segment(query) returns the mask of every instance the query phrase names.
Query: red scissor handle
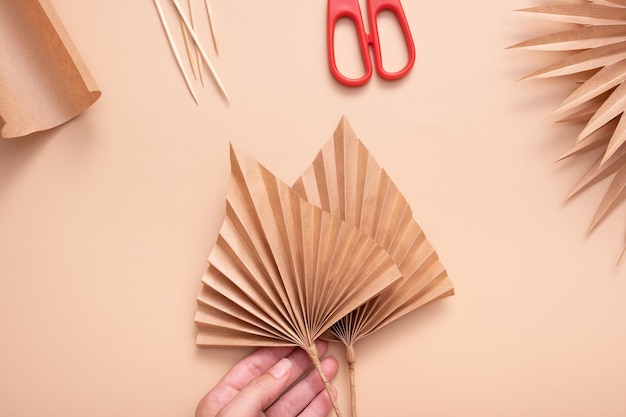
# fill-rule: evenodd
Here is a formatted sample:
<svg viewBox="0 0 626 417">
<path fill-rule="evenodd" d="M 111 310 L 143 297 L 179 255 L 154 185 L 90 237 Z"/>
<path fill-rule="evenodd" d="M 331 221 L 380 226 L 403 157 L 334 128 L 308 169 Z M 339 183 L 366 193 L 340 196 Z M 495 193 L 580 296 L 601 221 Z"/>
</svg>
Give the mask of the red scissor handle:
<svg viewBox="0 0 626 417">
<path fill-rule="evenodd" d="M 366 33 L 358 0 L 328 0 L 328 26 L 327 28 L 329 64 L 331 72 L 338 81 L 345 85 L 354 87 L 363 85 L 372 77 L 372 66 L 368 48 L 369 48 L 369 37 Z M 350 18 L 354 23 L 356 28 L 359 45 L 365 69 L 365 73 L 362 77 L 355 79 L 345 77 L 338 69 L 336 63 L 334 45 L 336 23 L 342 18 Z"/>
<path fill-rule="evenodd" d="M 400 0 L 368 0 L 368 12 L 371 35 L 370 35 L 373 48 L 375 65 L 378 73 L 381 77 L 390 80 L 395 80 L 401 78 L 407 74 L 415 63 L 415 47 L 406 16 L 401 5 Z M 408 60 L 405 66 L 398 71 L 394 72 L 385 71 L 382 62 L 382 57 L 378 32 L 377 17 L 383 10 L 389 10 L 395 15 L 399 23 L 406 43 L 408 55 Z"/>
<path fill-rule="evenodd" d="M 329 64 L 331 72 L 336 79 L 344 85 L 356 87 L 364 84 L 372 77 L 372 66 L 369 51 L 369 44 L 373 47 L 376 69 L 379 75 L 388 80 L 396 80 L 407 74 L 415 62 L 415 49 L 412 37 L 404 11 L 399 0 L 368 0 L 368 18 L 371 34 L 366 34 L 358 0 L 328 0 L 328 48 Z M 404 36 L 408 52 L 408 62 L 402 69 L 396 72 L 390 72 L 383 70 L 382 57 L 378 34 L 377 15 L 385 10 L 391 11 L 397 18 Z M 352 20 L 355 25 L 360 49 L 366 73 L 361 77 L 355 79 L 344 76 L 339 70 L 336 65 L 334 45 L 335 29 L 337 22 L 344 17 Z"/>
</svg>

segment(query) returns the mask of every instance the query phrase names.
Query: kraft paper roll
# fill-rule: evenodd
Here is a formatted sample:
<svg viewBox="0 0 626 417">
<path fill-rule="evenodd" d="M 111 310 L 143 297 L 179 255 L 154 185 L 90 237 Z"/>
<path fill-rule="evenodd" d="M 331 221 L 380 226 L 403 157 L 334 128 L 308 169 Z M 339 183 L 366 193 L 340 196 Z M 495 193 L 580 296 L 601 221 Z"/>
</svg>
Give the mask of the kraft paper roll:
<svg viewBox="0 0 626 417">
<path fill-rule="evenodd" d="M 97 100 L 102 95 L 91 74 L 53 8 L 49 0 L 21 0 L 20 2 L 0 1 L 0 83 L 0 116 L 1 136 L 5 138 L 14 138 L 53 128 L 66 122 L 77 116 Z"/>
</svg>

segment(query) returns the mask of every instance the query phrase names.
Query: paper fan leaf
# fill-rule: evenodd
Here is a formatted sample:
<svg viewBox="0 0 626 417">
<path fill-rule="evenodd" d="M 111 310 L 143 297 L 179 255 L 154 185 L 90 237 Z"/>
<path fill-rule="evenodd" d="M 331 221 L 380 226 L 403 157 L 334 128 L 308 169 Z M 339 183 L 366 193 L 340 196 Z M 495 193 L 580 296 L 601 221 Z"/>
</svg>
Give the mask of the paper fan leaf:
<svg viewBox="0 0 626 417">
<path fill-rule="evenodd" d="M 597 147 L 608 144 L 609 141 L 619 121 L 613 120 L 584 138 L 583 140 L 579 141 L 568 151 L 555 161 L 559 161 L 575 155 L 581 154 Z"/>
<path fill-rule="evenodd" d="M 270 327 L 266 331 L 264 327 L 269 326 L 260 319 L 242 311 L 242 315 L 232 315 L 216 308 L 211 302 L 212 298 L 205 298 L 209 304 L 204 304 L 198 310 L 196 314 L 195 320 L 199 329 L 197 337 L 197 344 L 202 345 L 211 345 L 215 343 L 214 340 L 219 339 L 219 345 L 235 346 L 237 345 L 254 346 L 292 346 L 294 342 L 284 339 Z"/>
<path fill-rule="evenodd" d="M 590 0 L 594 3 L 609 5 L 615 6 L 616 5 L 622 6 L 626 6 L 626 0 Z"/>
<path fill-rule="evenodd" d="M 604 26 L 586 26 L 581 28 L 560 32 L 550 34 L 534 38 L 514 45 L 508 48 L 521 48 L 546 51 L 564 51 L 588 49 L 613 44 L 619 42 L 626 41 L 626 26 L 622 25 L 606 25 Z"/>
<path fill-rule="evenodd" d="M 626 166 L 622 166 L 615 175 L 598 209 L 590 227 L 590 231 L 594 229 L 600 222 L 626 198 Z"/>
<path fill-rule="evenodd" d="M 583 108 L 558 120 L 557 119 L 557 123 L 563 123 L 588 122 L 595 113 L 600 107 L 604 101 L 595 99 L 590 102 L 585 104 Z"/>
<path fill-rule="evenodd" d="M 566 57 L 555 63 L 532 73 L 522 79 L 544 78 L 568 75 L 595 69 L 616 63 L 626 57 L 626 41 L 582 51 Z"/>
<path fill-rule="evenodd" d="M 344 116 L 340 122 L 332 138 L 322 149 L 312 164 L 292 187 L 302 198 L 351 223 L 370 236 L 385 249 L 396 263 L 404 279 L 395 283 L 344 320 L 349 321 L 359 317 L 364 323 L 349 326 L 354 332 L 348 336 L 351 343 L 378 329 L 392 320 L 436 298 L 453 294 L 453 288 L 446 271 L 434 249 L 419 226 L 413 219 L 409 205 L 385 171 L 381 168 L 358 138 Z M 343 325 L 339 323 L 334 328 Z"/>
<path fill-rule="evenodd" d="M 626 164 L 626 149 L 622 147 L 619 151 L 612 155 L 612 157 L 604 163 L 602 163 L 602 156 L 598 159 L 572 190 L 566 198 L 566 200 L 570 199 L 583 190 L 614 173 L 621 168 L 622 165 Z"/>
<path fill-rule="evenodd" d="M 556 112 L 567 112 L 584 103 L 606 92 L 620 84 L 626 79 L 626 60 L 622 60 L 605 67 L 592 76 L 580 86 L 569 96 L 560 105 Z"/>
<path fill-rule="evenodd" d="M 626 108 L 626 84 L 620 84 L 600 107 L 581 132 L 578 138 L 579 141 L 609 122 L 622 114 Z"/>
<path fill-rule="evenodd" d="M 626 141 L 626 118 L 622 112 L 622 114 L 618 124 L 608 144 L 604 155 L 601 163 L 603 164 L 607 162 L 619 149 L 621 149 Z"/>
<path fill-rule="evenodd" d="M 345 316 L 328 330 L 331 335 L 346 345 L 346 357 L 349 367 L 352 411 L 352 417 L 356 417 L 355 358 L 354 343 L 403 315 L 433 300 L 454 294 L 453 286 L 437 254 L 419 226 L 413 219 L 409 205 L 387 174 L 377 163 L 363 144 L 359 140 L 344 116 L 330 141 L 324 146 L 311 165 L 295 183 L 292 188 L 304 199 L 352 224 L 371 237 L 387 252 L 397 265 L 404 279 L 395 282 L 378 295 Z"/>
<path fill-rule="evenodd" d="M 196 342 L 202 345 L 222 345 L 269 346 L 298 345 L 307 352 L 320 376 L 338 417 L 341 413 L 330 384 L 323 371 L 314 342 L 336 322 L 401 278 L 402 274 L 389 254 L 370 237 L 351 224 L 301 199 L 294 191 L 248 155 L 231 147 L 231 181 L 227 197 L 226 216 L 215 246 L 209 256 L 209 266 L 202 279 L 203 289 L 197 298 L 198 308 L 195 318 L 198 330 Z"/>
<path fill-rule="evenodd" d="M 599 108 L 603 105 L 606 100 L 614 90 L 611 90 L 602 94 L 592 99 L 580 106 L 578 110 L 568 115 L 557 120 L 557 123 L 563 123 L 567 122 L 571 123 L 582 122 L 588 123 Z"/>
<path fill-rule="evenodd" d="M 520 11 L 534 13 L 544 18 L 567 23 L 576 23 L 585 25 L 622 24 L 626 23 L 626 10 L 605 5 L 595 4 L 563 4 L 561 5 L 549 5 L 532 7 L 519 10 Z"/>
<path fill-rule="evenodd" d="M 581 84 L 570 96 L 566 98 L 555 112 L 560 118 L 560 113 L 572 113 L 561 118 L 559 122 L 583 122 L 584 126 L 577 137 L 575 145 L 558 160 L 581 154 L 594 148 L 603 148 L 603 154 L 580 180 L 567 197 L 568 199 L 614 173 L 615 178 L 592 222 L 590 231 L 609 214 L 623 193 L 618 174 L 626 164 L 626 119 L 623 114 L 626 109 L 626 41 L 622 38 L 626 30 L 626 0 L 590 0 L 585 4 L 567 4 L 540 6 L 522 10 L 547 19 L 584 25 L 576 29 L 540 37 L 519 43 L 514 46 L 543 50 L 565 50 L 574 51 L 569 56 L 531 74 L 524 78 L 555 77 L 579 73 Z"/>
<path fill-rule="evenodd" d="M 308 347 L 336 321 L 374 296 L 402 276 L 393 260 L 374 240 L 362 233 L 354 226 L 302 200 L 286 185 L 250 157 L 231 148 L 232 179 L 227 199 L 227 214 L 217 242 L 209 257 L 209 267 L 202 280 L 204 288 L 198 299 L 198 343 L 210 345 L 253 344 L 289 344 Z"/>
</svg>

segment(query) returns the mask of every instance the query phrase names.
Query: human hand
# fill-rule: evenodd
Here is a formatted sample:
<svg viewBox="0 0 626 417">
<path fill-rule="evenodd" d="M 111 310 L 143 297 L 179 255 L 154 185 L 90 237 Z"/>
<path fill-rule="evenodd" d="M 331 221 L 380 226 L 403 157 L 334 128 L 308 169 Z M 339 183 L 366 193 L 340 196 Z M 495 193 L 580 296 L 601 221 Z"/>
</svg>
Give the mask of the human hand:
<svg viewBox="0 0 626 417">
<path fill-rule="evenodd" d="M 290 417 L 294 416 L 307 417 L 322 417 L 327 415 L 332 408 L 331 402 L 315 369 L 299 381 L 299 379 L 313 364 L 304 350 L 292 347 L 275 347 L 273 348 L 260 348 L 243 359 L 232 368 L 212 390 L 201 399 L 196 410 L 196 417 Z M 328 357 L 321 360 L 322 368 L 328 379 L 332 379 L 337 372 L 338 364 L 334 358 Z M 329 343 L 317 340 L 316 345 L 321 358 L 326 352 Z M 297 379 L 298 383 L 290 387 Z M 287 387 L 291 388 L 284 392 Z"/>
</svg>

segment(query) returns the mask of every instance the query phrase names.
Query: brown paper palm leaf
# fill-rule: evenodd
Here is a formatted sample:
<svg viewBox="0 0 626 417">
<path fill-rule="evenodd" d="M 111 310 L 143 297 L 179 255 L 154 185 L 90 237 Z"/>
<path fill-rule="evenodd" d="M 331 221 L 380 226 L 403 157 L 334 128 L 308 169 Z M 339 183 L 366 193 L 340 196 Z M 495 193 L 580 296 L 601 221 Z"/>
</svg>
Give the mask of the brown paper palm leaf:
<svg viewBox="0 0 626 417">
<path fill-rule="evenodd" d="M 558 160 L 581 154 L 590 150 L 601 148 L 602 155 L 571 192 L 568 199 L 593 184 L 609 176 L 614 176 L 590 226 L 590 231 L 612 211 L 624 197 L 626 162 L 625 154 L 626 130 L 626 119 L 623 115 L 626 108 L 626 15 L 626 0 L 596 0 L 581 4 L 546 5 L 521 10 L 547 19 L 579 25 L 574 29 L 535 38 L 516 44 L 511 47 L 553 51 L 570 51 L 569 55 L 555 63 L 528 75 L 525 79 L 555 77 L 578 74 L 582 81 L 577 89 L 565 99 L 555 112 L 565 122 L 582 122 L 586 124 L 576 139 L 574 146 Z"/>
<path fill-rule="evenodd" d="M 209 266 L 202 279 L 203 289 L 198 298 L 196 321 L 198 328 L 197 343 L 201 345 L 226 345 L 265 346 L 296 345 L 306 350 L 318 371 L 332 400 L 337 416 L 341 415 L 327 380 L 322 371 L 314 342 L 337 321 L 402 277 L 392 258 L 372 238 L 361 232 L 353 225 L 299 198 L 295 192 L 247 155 L 231 148 L 231 184 L 228 192 L 226 214 L 217 242 L 209 257 Z"/>
<path fill-rule="evenodd" d="M 386 250 L 397 265 L 404 279 L 396 282 L 378 295 L 343 318 L 330 328 L 330 332 L 346 345 L 346 354 L 350 369 L 352 404 L 352 414 L 356 417 L 356 398 L 354 383 L 354 343 L 402 316 L 433 300 L 453 294 L 453 286 L 437 254 L 414 219 L 408 203 L 386 173 L 377 163 L 356 135 L 344 116 L 336 130 L 332 139 L 323 147 L 310 168 L 295 182 L 293 189 L 304 199 L 352 224 L 371 237 Z"/>
</svg>

